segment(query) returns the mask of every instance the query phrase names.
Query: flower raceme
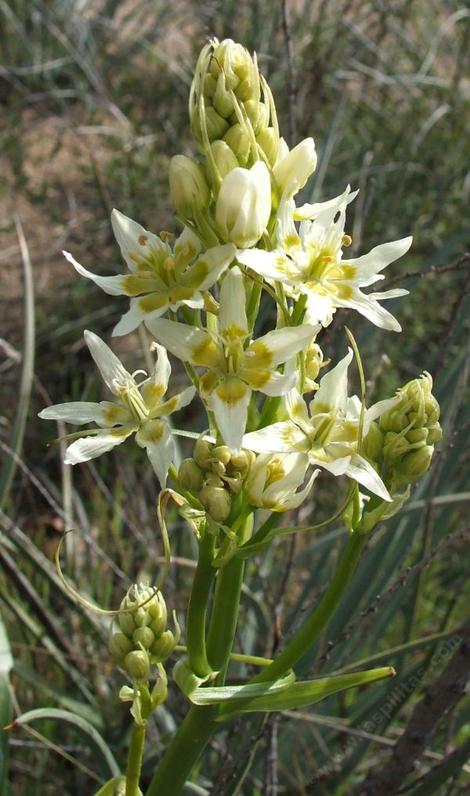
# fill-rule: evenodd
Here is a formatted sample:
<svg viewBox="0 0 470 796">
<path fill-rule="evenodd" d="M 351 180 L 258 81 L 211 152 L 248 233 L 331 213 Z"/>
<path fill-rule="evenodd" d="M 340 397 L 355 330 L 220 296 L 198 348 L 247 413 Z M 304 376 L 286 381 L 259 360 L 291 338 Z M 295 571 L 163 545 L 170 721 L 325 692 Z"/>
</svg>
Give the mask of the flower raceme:
<svg viewBox="0 0 470 796">
<path fill-rule="evenodd" d="M 408 251 L 412 241 L 410 237 L 377 246 L 367 254 L 357 258 L 343 260 L 343 247 L 350 245 L 351 240 L 344 230 L 347 204 L 356 196 L 357 192 L 351 193 L 349 186 L 343 194 L 328 202 L 304 206 L 297 211 L 302 218 L 311 217 L 302 222 L 298 232 L 294 222 L 296 211 L 293 202 L 283 201 L 277 220 L 277 249 L 273 251 L 254 249 L 238 253 L 237 260 L 270 280 L 282 282 L 291 296 L 297 298 L 302 294 L 306 295 L 308 316 L 312 323 L 330 324 L 335 308 L 345 307 L 355 309 L 380 328 L 401 332 L 399 322 L 378 302 L 406 295 L 409 291 L 401 289 L 365 294 L 360 290 L 383 278 L 381 271 Z"/>
<path fill-rule="evenodd" d="M 296 381 L 296 372 L 280 373 L 277 369 L 279 365 L 287 362 L 311 341 L 316 330 L 308 324 L 274 330 L 247 344 L 249 333 L 245 307 L 245 292 L 242 272 L 235 266 L 226 275 L 220 291 L 220 308 L 217 333 L 164 319 L 148 320 L 147 325 L 152 334 L 173 354 L 183 360 L 206 369 L 199 382 L 201 395 L 208 400 L 225 443 L 232 449 L 240 448 L 247 421 L 248 408 L 253 390 L 258 390 L 269 396 L 283 395 Z"/>
<path fill-rule="evenodd" d="M 285 401 L 290 420 L 278 422 L 244 436 L 242 446 L 260 453 L 287 453 L 294 452 L 306 455 L 310 464 L 323 468 L 336 476 L 345 474 L 385 500 L 391 500 L 389 492 L 371 464 L 358 452 L 360 424 L 361 404 L 357 397 L 347 398 L 347 372 L 353 353 L 350 349 L 347 355 L 321 379 L 319 388 L 311 402 L 308 410 L 305 402 L 296 389 L 291 390 Z M 366 435 L 372 421 L 396 404 L 398 398 L 393 398 L 376 404 L 365 411 L 362 434 Z"/>
<path fill-rule="evenodd" d="M 111 220 L 114 233 L 129 270 L 128 274 L 112 276 L 99 276 L 85 269 L 69 253 L 64 252 L 67 259 L 72 263 L 79 274 L 93 281 L 109 295 L 126 295 L 131 297 L 130 309 L 121 319 L 113 331 L 114 336 L 127 334 L 136 329 L 144 319 L 159 317 L 169 309 L 175 310 L 182 305 L 201 308 L 204 304 L 202 293 L 214 284 L 233 259 L 236 251 L 233 244 L 212 247 L 201 254 L 201 243 L 195 234 L 185 227 L 172 248 L 167 240 L 152 233 L 118 211 L 113 209 Z"/>
<path fill-rule="evenodd" d="M 163 401 L 166 392 L 171 371 L 166 351 L 162 346 L 156 344 L 157 358 L 153 374 L 139 386 L 131 374 L 127 372 L 120 361 L 105 343 L 96 335 L 89 331 L 84 331 L 85 340 L 105 383 L 117 400 L 112 402 L 72 402 L 50 406 L 40 412 L 39 416 L 44 419 L 59 420 L 74 424 L 95 422 L 100 428 L 80 431 L 78 437 L 67 449 L 64 463 L 75 464 L 95 458 L 124 442 L 131 434 L 135 434 L 138 445 L 145 448 L 152 466 L 162 486 L 165 485 L 169 465 L 175 460 L 175 445 L 166 417 L 189 404 L 195 395 L 195 388 L 191 386 L 169 399 Z"/>
</svg>

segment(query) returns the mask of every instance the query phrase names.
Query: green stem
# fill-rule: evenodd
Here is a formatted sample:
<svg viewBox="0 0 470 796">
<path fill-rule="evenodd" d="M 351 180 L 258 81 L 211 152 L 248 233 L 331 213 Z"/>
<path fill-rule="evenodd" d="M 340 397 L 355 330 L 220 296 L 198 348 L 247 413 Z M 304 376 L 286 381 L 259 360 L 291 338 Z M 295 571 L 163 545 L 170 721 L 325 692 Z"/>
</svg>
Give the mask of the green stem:
<svg viewBox="0 0 470 796">
<path fill-rule="evenodd" d="M 145 796 L 178 796 L 215 730 L 221 725 L 216 722 L 219 711 L 219 706 L 192 706 L 186 717 L 165 753 L 155 773 Z M 212 667 L 220 672 L 216 684 L 223 685 L 236 629 L 240 596 L 245 562 L 233 559 L 218 573 L 209 633 L 207 643 L 207 654 Z M 251 528 L 249 517 L 240 536 L 241 543 Z"/>
<path fill-rule="evenodd" d="M 134 723 L 131 737 L 131 741 L 128 754 L 126 772 L 126 783 L 125 796 L 138 796 L 139 792 L 139 784 L 144 748 L 146 729 L 145 725 L 141 725 Z"/>
<path fill-rule="evenodd" d="M 206 530 L 205 535 L 199 546 L 199 556 L 189 601 L 187 619 L 187 645 L 190 667 L 195 674 L 203 678 L 211 672 L 211 668 L 208 662 L 206 648 L 206 619 L 207 607 L 213 580 L 215 576 L 215 571 L 212 565 L 215 537 Z"/>
<path fill-rule="evenodd" d="M 358 562 L 368 536 L 356 530 L 349 538 L 339 565 L 331 582 L 319 603 L 279 656 L 268 666 L 259 673 L 251 682 L 260 682 L 273 681 L 285 674 L 306 654 L 325 627 L 334 613 L 340 601 L 347 589 Z"/>
</svg>

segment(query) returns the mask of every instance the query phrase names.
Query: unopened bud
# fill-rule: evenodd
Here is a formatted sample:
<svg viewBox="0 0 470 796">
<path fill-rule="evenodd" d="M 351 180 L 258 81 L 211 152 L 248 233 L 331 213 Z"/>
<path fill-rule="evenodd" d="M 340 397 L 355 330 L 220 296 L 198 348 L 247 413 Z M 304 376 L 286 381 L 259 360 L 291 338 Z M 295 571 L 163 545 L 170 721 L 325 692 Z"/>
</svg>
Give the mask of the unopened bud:
<svg viewBox="0 0 470 796">
<path fill-rule="evenodd" d="M 174 209 L 184 218 L 193 219 L 198 213 L 206 208 L 209 202 L 210 192 L 202 169 L 195 161 L 183 155 L 177 155 L 171 158 L 169 172 L 170 194 Z"/>
<path fill-rule="evenodd" d="M 114 659 L 120 664 L 128 653 L 133 649 L 132 641 L 127 636 L 122 633 L 117 632 L 112 635 L 109 641 L 109 650 Z"/>
<path fill-rule="evenodd" d="M 372 421 L 370 425 L 369 430 L 366 436 L 363 440 L 362 447 L 362 452 L 367 459 L 372 462 L 377 464 L 382 461 L 384 440 L 384 436 L 380 429 L 378 424 L 376 421 Z"/>
<path fill-rule="evenodd" d="M 225 466 L 230 462 L 231 458 L 231 451 L 229 447 L 224 445 L 215 447 L 212 451 L 212 456 L 217 459 Z"/>
<path fill-rule="evenodd" d="M 207 107 L 205 113 L 208 139 L 212 142 L 217 139 L 221 139 L 228 129 L 229 125 L 226 119 L 221 116 L 213 107 Z"/>
<path fill-rule="evenodd" d="M 184 460 L 183 460 L 179 468 L 178 474 L 178 478 L 183 488 L 194 494 L 198 492 L 203 487 L 203 472 L 193 458 L 189 458 Z"/>
<path fill-rule="evenodd" d="M 155 639 L 154 634 L 150 628 L 151 627 L 144 626 L 136 629 L 133 634 L 133 640 L 134 644 L 138 647 L 142 647 L 145 649 L 149 649 L 152 645 Z"/>
<path fill-rule="evenodd" d="M 150 661 L 147 652 L 142 650 L 135 650 L 128 653 L 123 662 L 123 667 L 133 680 L 147 680 L 150 673 Z"/>
<path fill-rule="evenodd" d="M 264 153 L 270 165 L 273 166 L 277 162 L 279 155 L 279 136 L 273 127 L 265 127 L 259 131 L 256 136 L 256 141 Z"/>
<path fill-rule="evenodd" d="M 210 486 L 209 485 L 204 487 L 199 496 L 201 502 L 208 513 L 215 522 L 224 522 L 229 516 L 231 508 L 231 500 L 230 495 L 226 489 L 222 487 Z"/>
<path fill-rule="evenodd" d="M 251 465 L 256 458 L 254 452 L 243 449 L 236 452 L 232 452 L 231 457 L 231 466 L 235 469 L 233 470 L 239 471 L 240 475 L 244 477 L 248 471 Z"/>
<path fill-rule="evenodd" d="M 195 444 L 193 453 L 194 459 L 198 465 L 204 469 L 208 468 L 210 465 L 210 460 L 212 457 L 212 445 L 199 437 Z"/>
<path fill-rule="evenodd" d="M 216 205 L 216 221 L 224 241 L 230 241 L 242 248 L 249 248 L 257 242 L 266 228 L 271 212 L 271 187 L 269 173 L 266 166 L 263 162 L 259 161 L 250 169 L 236 168 L 225 177 L 221 186 Z"/>
<path fill-rule="evenodd" d="M 231 126 L 224 135 L 224 140 L 232 151 L 237 159 L 237 165 L 246 166 L 249 159 L 252 145 L 252 141 L 245 128 L 244 128 L 238 123 Z"/>
<path fill-rule="evenodd" d="M 235 154 L 226 142 L 222 140 L 216 140 L 211 145 L 212 155 L 219 174 L 222 179 L 231 171 L 239 165 L 239 163 Z"/>
<path fill-rule="evenodd" d="M 150 650 L 153 660 L 162 662 L 171 655 L 177 643 L 175 636 L 171 630 L 167 630 L 157 639 L 155 641 Z"/>
<path fill-rule="evenodd" d="M 426 473 L 430 466 L 434 450 L 432 446 L 424 445 L 418 449 L 410 452 L 404 458 L 400 465 L 400 474 L 408 483 L 412 483 L 416 481 Z"/>
</svg>

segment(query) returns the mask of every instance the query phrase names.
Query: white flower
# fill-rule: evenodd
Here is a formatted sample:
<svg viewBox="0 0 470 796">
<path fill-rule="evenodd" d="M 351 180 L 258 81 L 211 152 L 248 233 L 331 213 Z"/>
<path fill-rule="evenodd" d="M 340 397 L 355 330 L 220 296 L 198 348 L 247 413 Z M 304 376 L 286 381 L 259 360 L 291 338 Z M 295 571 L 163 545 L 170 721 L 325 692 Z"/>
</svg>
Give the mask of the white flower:
<svg viewBox="0 0 470 796">
<path fill-rule="evenodd" d="M 148 329 L 171 353 L 183 360 L 207 369 L 200 380 L 200 390 L 203 397 L 207 397 L 215 416 L 218 427 L 226 444 L 233 449 L 239 449 L 246 426 L 248 407 L 253 390 L 259 390 L 269 396 L 282 395 L 295 384 L 296 373 L 282 374 L 276 368 L 291 358 L 311 340 L 315 333 L 315 328 L 305 325 L 274 330 L 247 344 L 249 333 L 245 307 L 245 293 L 242 274 L 238 268 L 233 268 L 226 276 L 221 287 L 218 333 L 195 328 L 184 324 L 162 319 L 147 322 Z"/>
<path fill-rule="evenodd" d="M 296 491 L 303 483 L 309 464 L 308 457 L 304 454 L 292 453 L 274 455 L 270 454 L 259 454 L 251 467 L 244 484 L 244 490 L 250 505 L 278 512 L 283 512 L 296 508 L 302 504 L 309 494 L 315 479 L 320 471 L 316 469 L 303 489 Z"/>
<path fill-rule="evenodd" d="M 247 248 L 254 245 L 260 238 L 265 230 L 271 213 L 271 186 L 269 172 L 263 161 L 257 161 L 251 169 L 238 167 L 231 170 L 223 180 L 217 199 L 215 213 L 216 221 L 223 239 L 234 243 L 241 248 Z"/>
<path fill-rule="evenodd" d="M 314 142 L 312 138 L 305 139 L 290 151 L 285 147 L 281 147 L 281 154 L 273 169 L 273 176 L 280 193 L 286 197 L 290 198 L 303 188 L 309 178 L 316 168 L 317 159 Z"/>
<path fill-rule="evenodd" d="M 237 254 L 237 260 L 270 280 L 277 280 L 285 283 L 288 292 L 295 297 L 304 294 L 307 298 L 308 319 L 313 323 L 318 322 L 328 326 L 335 308 L 346 307 L 355 309 L 380 328 L 396 331 L 402 331 L 398 321 L 378 302 L 408 294 L 408 290 L 394 289 L 379 293 L 362 293 L 361 288 L 369 286 L 384 278 L 381 273 L 389 264 L 405 254 L 413 241 L 410 237 L 376 246 L 367 254 L 357 258 L 343 260 L 343 247 L 350 245 L 351 240 L 344 232 L 346 206 L 356 194 L 350 194 L 349 185 L 345 192 L 334 200 L 320 204 L 307 206 L 308 210 L 302 209 L 304 216 L 309 215 L 315 220 L 303 221 L 298 232 L 294 223 L 295 213 L 292 202 L 284 201 L 279 212 L 277 233 L 278 249 L 270 252 L 254 249 Z"/>
<path fill-rule="evenodd" d="M 320 466 L 335 475 L 347 475 L 383 499 L 390 501 L 391 497 L 379 476 L 366 459 L 357 453 L 361 404 L 357 397 L 347 398 L 347 370 L 354 354 L 349 350 L 348 354 L 330 371 L 321 379 L 319 388 L 307 411 L 305 402 L 297 390 L 291 390 L 286 401 L 290 420 L 282 421 L 245 435 L 242 446 L 261 453 L 295 452 L 307 454 L 310 464 Z M 363 436 L 367 435 L 371 422 L 393 406 L 397 401 L 397 397 L 377 403 L 365 411 Z"/>
<path fill-rule="evenodd" d="M 213 247 L 200 255 L 201 245 L 198 239 L 187 227 L 176 241 L 173 250 L 168 243 L 118 211 L 113 209 L 111 219 L 114 233 L 129 270 L 128 274 L 112 276 L 99 276 L 85 269 L 68 252 L 64 252 L 65 257 L 71 262 L 79 274 L 93 281 L 109 295 L 126 295 L 131 297 L 130 309 L 121 319 L 113 331 L 113 335 L 124 335 L 136 329 L 144 319 L 159 317 L 169 309 L 175 310 L 182 305 L 201 308 L 203 304 L 202 292 L 213 285 L 235 256 L 235 247 L 231 244 Z"/>
<path fill-rule="evenodd" d="M 95 422 L 100 428 L 80 431 L 78 437 L 67 449 L 64 463 L 75 464 L 95 458 L 125 441 L 131 434 L 136 433 L 136 440 L 140 447 L 145 448 L 153 468 L 162 486 L 165 485 L 169 465 L 175 460 L 175 446 L 166 417 L 190 403 L 196 391 L 193 386 L 165 401 L 161 400 L 166 393 L 171 369 L 165 349 L 161 346 L 156 346 L 158 357 L 152 375 L 139 385 L 107 345 L 94 333 L 85 330 L 84 336 L 91 354 L 108 388 L 118 400 L 111 402 L 72 402 L 50 406 L 38 414 L 43 419 L 60 420 L 73 424 L 78 424 Z"/>
</svg>

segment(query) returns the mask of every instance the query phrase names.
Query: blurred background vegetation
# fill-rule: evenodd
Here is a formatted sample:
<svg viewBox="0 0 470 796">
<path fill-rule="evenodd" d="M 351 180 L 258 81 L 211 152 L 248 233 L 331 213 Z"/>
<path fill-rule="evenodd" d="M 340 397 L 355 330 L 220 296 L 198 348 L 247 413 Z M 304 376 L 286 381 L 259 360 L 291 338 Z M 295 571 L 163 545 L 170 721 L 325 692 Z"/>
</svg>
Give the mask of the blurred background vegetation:
<svg viewBox="0 0 470 796">
<path fill-rule="evenodd" d="M 114 454 L 71 471 L 60 464 L 60 445 L 46 446 L 55 432 L 35 416 L 46 403 L 98 398 L 100 389 L 81 335 L 85 327 L 107 336 L 125 307 L 75 275 L 60 253 L 65 248 L 93 271 L 115 273 L 119 258 L 108 218 L 113 205 L 155 231 L 174 228 L 166 183 L 169 157 L 192 152 L 187 116 L 187 96 L 197 53 L 208 36 L 232 37 L 256 53 L 276 99 L 282 130 L 290 145 L 313 134 L 319 154 L 319 168 L 303 198 L 316 201 L 336 195 L 349 183 L 362 189 L 348 216 L 355 253 L 412 232 L 415 241 L 410 255 L 392 266 L 388 282 L 409 288 L 412 296 L 394 305 L 404 333 L 398 337 L 347 315 L 364 355 L 370 402 L 391 395 L 399 384 L 427 369 L 433 374 L 443 414 L 444 438 L 434 465 L 400 516 L 375 531 L 342 608 L 299 671 L 313 675 L 373 662 L 395 665 L 398 675 L 392 682 L 328 699 L 315 710 L 236 722 L 214 741 L 194 775 L 194 794 L 455 794 L 469 792 L 470 702 L 461 693 L 468 667 L 468 594 L 465 590 L 469 536 L 468 292 L 469 288 L 468 173 L 469 9 L 458 0 L 297 0 L 287 3 L 270 0 L 176 0 L 0 0 L 0 91 L 1 375 L 2 379 L 0 513 L 0 718 L 3 725 L 15 714 L 40 707 L 57 709 L 0 739 L 0 794 L 92 794 L 122 758 L 128 745 L 128 710 L 116 702 L 122 675 L 113 668 L 105 647 L 110 623 L 76 605 L 58 578 L 51 558 L 63 529 L 77 529 L 65 539 L 63 565 L 72 584 L 101 605 L 116 606 L 130 583 L 159 569 L 154 480 L 138 450 L 129 444 Z M 280 542 L 249 565 L 237 646 L 246 653 L 271 654 L 323 592 L 345 541 L 345 531 L 335 524 L 318 533 Z M 166 597 L 183 619 L 196 551 L 189 532 L 177 515 L 171 518 L 174 563 Z M 162 748 L 185 712 L 184 701 L 174 690 L 150 729 L 144 776 L 149 776 Z M 337 480 L 321 477 L 312 502 L 290 521 L 321 520 L 338 505 Z M 145 337 L 136 335 L 116 344 L 130 369 L 142 367 Z M 337 357 L 346 349 L 343 333 L 336 324 L 321 337 L 327 356 Z M 60 710 L 80 716 L 79 726 L 62 723 Z M 202 427 L 195 406 L 181 423 Z"/>
</svg>

